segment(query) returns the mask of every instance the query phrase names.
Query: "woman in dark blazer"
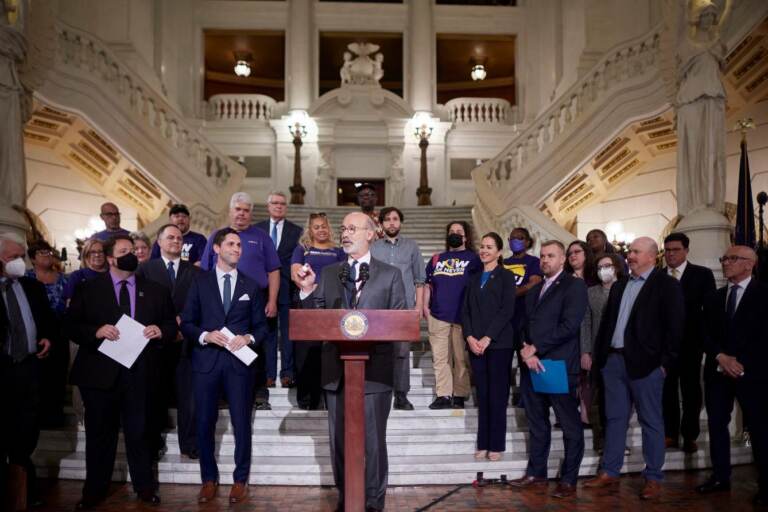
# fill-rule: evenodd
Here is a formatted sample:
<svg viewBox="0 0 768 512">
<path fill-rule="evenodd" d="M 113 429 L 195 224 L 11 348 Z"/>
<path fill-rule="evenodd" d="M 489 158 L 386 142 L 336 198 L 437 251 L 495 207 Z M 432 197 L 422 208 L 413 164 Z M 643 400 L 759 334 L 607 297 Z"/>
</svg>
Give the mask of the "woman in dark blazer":
<svg viewBox="0 0 768 512">
<path fill-rule="evenodd" d="M 475 382 L 478 410 L 478 426 L 476 459 L 500 460 L 505 449 L 506 425 L 506 409 L 509 398 L 511 361 L 513 355 L 514 331 L 513 318 L 515 302 L 515 274 L 504 269 L 501 255 L 503 243 L 499 235 L 493 232 L 483 235 L 478 254 L 484 266 L 482 273 L 475 274 L 468 283 L 463 307 L 462 327 L 470 352 L 470 362 Z"/>
</svg>

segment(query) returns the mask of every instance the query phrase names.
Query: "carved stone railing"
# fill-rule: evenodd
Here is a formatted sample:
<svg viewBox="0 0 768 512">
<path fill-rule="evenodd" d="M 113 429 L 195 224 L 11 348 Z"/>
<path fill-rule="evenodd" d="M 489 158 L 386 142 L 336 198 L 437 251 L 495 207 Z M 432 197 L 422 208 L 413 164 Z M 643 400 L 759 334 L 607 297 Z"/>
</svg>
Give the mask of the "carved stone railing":
<svg viewBox="0 0 768 512">
<path fill-rule="evenodd" d="M 265 121 L 269 121 L 273 117 L 276 101 L 271 97 L 259 94 L 219 94 L 211 97 L 208 101 L 208 120 L 213 121 L 245 120 L 250 121 L 260 120 Z"/>
<path fill-rule="evenodd" d="M 58 56 L 47 83 L 37 92 L 46 99 L 65 108 L 72 108 L 82 113 L 114 141 L 169 192 L 173 199 L 193 204 L 199 202 L 208 205 L 213 212 L 221 213 L 223 198 L 239 188 L 246 173 L 245 168 L 219 151 L 163 96 L 155 91 L 141 76 L 134 72 L 117 57 L 106 44 L 90 34 L 57 21 L 56 28 Z"/>
<path fill-rule="evenodd" d="M 445 105 L 450 121 L 456 124 L 513 124 L 513 109 L 508 101 L 500 98 L 475 98 L 463 97 L 449 100 Z"/>
</svg>

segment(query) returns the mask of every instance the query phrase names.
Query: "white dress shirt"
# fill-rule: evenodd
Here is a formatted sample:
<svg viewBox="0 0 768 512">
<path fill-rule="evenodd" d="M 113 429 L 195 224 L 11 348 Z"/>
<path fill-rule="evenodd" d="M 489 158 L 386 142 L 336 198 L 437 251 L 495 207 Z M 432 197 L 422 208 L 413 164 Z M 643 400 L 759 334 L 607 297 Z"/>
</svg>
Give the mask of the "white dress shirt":
<svg viewBox="0 0 768 512">
<path fill-rule="evenodd" d="M 736 306 L 735 310 L 738 310 L 738 307 L 746 289 L 750 282 L 752 278 L 751 276 L 738 283 L 739 289 L 736 290 L 737 293 L 736 298 Z M 728 299 L 733 290 L 734 284 L 729 282 L 728 285 L 728 297 L 726 297 L 726 311 L 727 309 Z"/>
<path fill-rule="evenodd" d="M 173 262 L 174 277 L 178 277 L 179 266 L 180 264 L 181 258 L 173 259 L 175 260 L 170 260 L 161 255 L 161 257 L 164 263 L 164 265 L 167 271 L 169 261 L 170 262 Z"/>
<path fill-rule="evenodd" d="M 270 217 L 269 235 L 271 239 L 272 230 L 277 225 L 277 239 L 275 247 L 279 247 L 282 239 L 282 235 L 283 229 L 285 223 L 285 219 L 283 219 L 276 221 Z"/>
<path fill-rule="evenodd" d="M 686 259 L 684 262 L 677 267 L 675 268 L 677 276 L 673 274 L 673 270 L 671 267 L 667 267 L 667 271 L 670 276 L 675 277 L 678 281 L 681 280 L 686 268 L 688 263 Z"/>
<path fill-rule="evenodd" d="M 230 285 L 231 290 L 230 303 L 234 303 L 234 295 L 238 273 L 236 268 L 228 272 L 222 271 L 217 265 L 215 270 L 220 299 L 223 305 L 224 293 L 224 275 L 231 275 L 230 281 L 231 287 Z M 204 340 L 206 335 L 208 334 L 208 330 L 201 333 L 199 339 L 199 343 L 203 345 L 207 344 Z"/>
</svg>

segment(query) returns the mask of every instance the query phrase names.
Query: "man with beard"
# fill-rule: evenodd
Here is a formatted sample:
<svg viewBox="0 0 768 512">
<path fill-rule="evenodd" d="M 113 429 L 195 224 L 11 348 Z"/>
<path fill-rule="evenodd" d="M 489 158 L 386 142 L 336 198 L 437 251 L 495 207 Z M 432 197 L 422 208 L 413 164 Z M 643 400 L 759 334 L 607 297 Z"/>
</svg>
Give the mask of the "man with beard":
<svg viewBox="0 0 768 512">
<path fill-rule="evenodd" d="M 385 262 L 400 269 L 405 289 L 406 308 L 422 311 L 423 289 L 425 279 L 423 261 L 419 246 L 415 241 L 399 234 L 404 217 L 401 211 L 395 207 L 388 207 L 381 210 L 379 220 L 383 228 L 384 237 L 374 242 L 371 248 L 371 253 L 374 258 Z M 400 410 L 414 410 L 413 406 L 407 398 L 407 394 L 410 389 L 410 342 L 402 342 L 395 345 L 394 376 L 394 408 Z"/>
<path fill-rule="evenodd" d="M 360 309 L 406 309 L 405 292 L 400 270 L 372 257 L 370 247 L 375 237 L 375 225 L 369 217 L 361 212 L 347 214 L 340 230 L 346 261 L 326 265 L 319 280 L 311 267 L 305 266 L 297 274 L 303 308 L 349 308 L 355 301 Z M 386 427 L 392 399 L 393 373 L 393 344 L 380 342 L 369 349 L 369 359 L 365 365 L 365 472 L 366 510 L 383 510 L 388 479 L 388 461 L 386 439 Z M 343 511 L 344 483 L 344 398 L 343 367 L 336 344 L 323 343 L 321 383 L 325 393 L 328 411 L 330 446 L 334 477 L 339 493 L 339 509 Z M 349 265 L 349 278 L 343 284 L 339 278 L 342 265 Z M 364 282 L 357 278 L 364 270 L 364 265 L 368 267 L 369 278 Z"/>
</svg>

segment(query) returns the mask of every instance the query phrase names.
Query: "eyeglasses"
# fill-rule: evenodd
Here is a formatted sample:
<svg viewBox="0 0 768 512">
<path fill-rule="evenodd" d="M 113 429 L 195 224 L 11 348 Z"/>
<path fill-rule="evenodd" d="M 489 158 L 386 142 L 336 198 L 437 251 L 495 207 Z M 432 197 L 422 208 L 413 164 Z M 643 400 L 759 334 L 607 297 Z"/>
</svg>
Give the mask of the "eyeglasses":
<svg viewBox="0 0 768 512">
<path fill-rule="evenodd" d="M 353 225 L 345 226 L 344 227 L 343 225 L 338 228 L 338 232 L 343 235 L 345 232 L 349 232 L 349 233 L 354 235 L 358 230 L 365 230 L 369 229 L 366 227 L 362 227 Z"/>
<path fill-rule="evenodd" d="M 104 251 L 97 251 L 93 250 L 95 251 L 89 251 L 86 255 L 87 257 L 100 255 L 104 255 Z"/>
<path fill-rule="evenodd" d="M 573 249 L 575 250 L 568 251 L 566 255 L 566 256 L 570 257 L 572 255 L 577 254 L 584 253 L 584 250 L 582 249 Z"/>
<path fill-rule="evenodd" d="M 740 260 L 750 260 L 750 258 L 739 256 L 733 255 L 729 255 L 731 256 L 723 256 L 719 259 L 720 263 L 724 263 L 727 262 L 731 263 L 735 263 Z"/>
<path fill-rule="evenodd" d="M 121 215 L 120 212 L 102 212 L 101 215 L 111 217 L 115 216 L 119 216 Z"/>
<path fill-rule="evenodd" d="M 287 204 L 287 202 L 283 201 L 270 201 L 269 204 L 273 205 L 286 206 Z"/>
</svg>

